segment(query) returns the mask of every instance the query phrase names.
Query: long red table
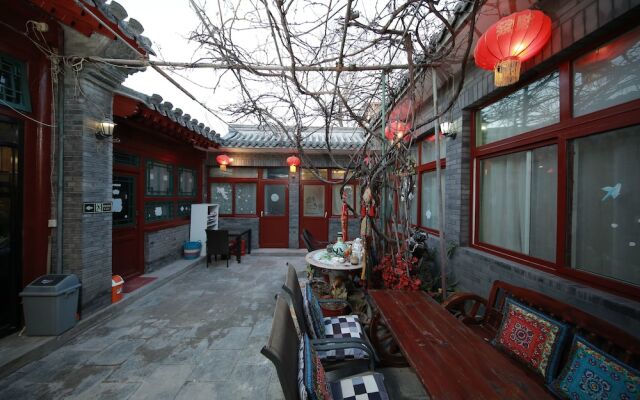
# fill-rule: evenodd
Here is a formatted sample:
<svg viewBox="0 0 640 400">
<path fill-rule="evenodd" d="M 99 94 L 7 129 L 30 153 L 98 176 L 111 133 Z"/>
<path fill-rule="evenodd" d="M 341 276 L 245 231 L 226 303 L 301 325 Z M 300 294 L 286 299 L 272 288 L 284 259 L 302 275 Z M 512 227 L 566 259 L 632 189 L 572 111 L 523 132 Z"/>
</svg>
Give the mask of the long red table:
<svg viewBox="0 0 640 400">
<path fill-rule="evenodd" d="M 432 399 L 551 399 L 552 397 L 536 379 L 465 326 L 439 304 L 422 291 L 370 290 L 370 295 L 400 348 Z"/>
</svg>

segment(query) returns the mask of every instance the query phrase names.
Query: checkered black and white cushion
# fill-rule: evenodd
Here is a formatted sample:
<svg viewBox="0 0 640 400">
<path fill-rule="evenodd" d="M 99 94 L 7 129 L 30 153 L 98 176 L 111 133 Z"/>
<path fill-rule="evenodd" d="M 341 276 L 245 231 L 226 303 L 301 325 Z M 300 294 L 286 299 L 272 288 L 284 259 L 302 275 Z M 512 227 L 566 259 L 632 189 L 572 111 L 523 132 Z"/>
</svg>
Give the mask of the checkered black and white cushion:
<svg viewBox="0 0 640 400">
<path fill-rule="evenodd" d="M 363 338 L 362 329 L 357 315 L 345 315 L 347 316 L 329 317 L 323 319 L 325 336 L 328 338 Z M 341 361 L 349 359 L 369 359 L 368 355 L 364 350 L 357 348 L 351 348 L 347 349 L 341 349 L 322 351 L 318 351 L 319 358 L 324 361 Z"/>
<path fill-rule="evenodd" d="M 367 375 L 354 377 L 341 380 L 337 382 L 332 382 L 330 386 L 332 394 L 334 400 L 389 400 L 382 375 L 377 373 Z"/>
</svg>

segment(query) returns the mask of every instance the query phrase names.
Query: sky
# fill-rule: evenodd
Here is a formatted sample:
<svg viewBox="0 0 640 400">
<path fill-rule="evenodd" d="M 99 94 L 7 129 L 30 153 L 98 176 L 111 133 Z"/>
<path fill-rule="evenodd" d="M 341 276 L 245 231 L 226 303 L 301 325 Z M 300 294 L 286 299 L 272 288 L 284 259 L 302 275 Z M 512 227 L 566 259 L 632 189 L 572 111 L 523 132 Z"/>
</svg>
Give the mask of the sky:
<svg viewBox="0 0 640 400">
<path fill-rule="evenodd" d="M 197 46 L 187 40 L 188 35 L 198 24 L 198 19 L 194 11 L 190 8 L 188 0 L 117 0 L 127 10 L 129 17 L 138 20 L 144 27 L 143 35 L 147 36 L 153 43 L 153 49 L 159 57 L 169 61 L 181 61 L 188 62 L 193 60 L 194 54 L 197 50 Z M 220 133 L 224 135 L 227 131 L 228 127 L 202 107 L 187 96 L 151 68 L 145 71 L 133 74 L 125 81 L 124 85 L 138 91 L 149 95 L 158 93 L 166 101 L 171 102 L 175 108 L 180 108 L 187 114 Z M 220 105 L 227 103 L 229 99 L 235 98 L 237 94 L 233 87 L 220 88 L 215 92 L 211 89 L 200 87 L 180 77 L 170 74 L 175 79 L 197 98 L 214 110 Z M 183 70 L 180 74 L 201 85 L 211 87 L 215 84 L 213 71 L 205 69 L 191 71 Z M 223 117 L 227 121 L 231 120 Z"/>
</svg>

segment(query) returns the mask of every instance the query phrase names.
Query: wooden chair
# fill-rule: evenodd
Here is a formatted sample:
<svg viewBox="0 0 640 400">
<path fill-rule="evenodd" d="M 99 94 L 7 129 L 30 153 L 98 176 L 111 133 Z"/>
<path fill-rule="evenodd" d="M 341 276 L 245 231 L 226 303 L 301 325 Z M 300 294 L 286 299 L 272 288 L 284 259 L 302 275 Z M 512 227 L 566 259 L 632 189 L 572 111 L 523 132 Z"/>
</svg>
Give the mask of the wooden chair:
<svg viewBox="0 0 640 400">
<path fill-rule="evenodd" d="M 328 242 L 320 241 L 314 238 L 312 234 L 306 229 L 303 230 L 301 237 L 306 247 L 309 252 L 316 250 L 323 249 L 330 243 Z"/>
<path fill-rule="evenodd" d="M 326 334 L 326 338 L 322 339 L 314 339 L 312 342 L 324 361 L 331 362 L 331 367 L 335 368 L 339 366 L 344 362 L 368 361 L 369 367 L 372 371 L 374 368 L 374 364 L 377 360 L 377 356 L 364 331 L 364 327 L 360 326 L 361 337 L 355 337 L 348 334 L 340 335 L 335 335 Z M 304 299 L 295 268 L 288 263 L 288 270 L 285 283 L 282 288 L 287 302 L 291 305 L 292 313 L 292 317 L 301 333 L 312 337 L 317 336 L 311 332 L 315 328 L 308 325 L 304 305 Z M 319 303 L 333 302 L 340 302 L 349 305 L 345 300 L 331 299 L 319 299 Z M 355 358 L 347 358 L 346 354 L 341 353 L 359 353 L 363 357 Z M 329 318 L 325 318 L 325 323 L 327 323 Z M 333 320 L 341 317 L 336 317 Z"/>
<path fill-rule="evenodd" d="M 226 257 L 227 269 L 229 266 L 230 251 L 229 246 L 229 235 L 227 230 L 214 230 L 209 229 L 205 230 L 207 239 L 206 246 L 207 268 L 209 267 L 210 259 L 213 254 L 215 260 L 217 261 L 217 256 Z"/>
</svg>

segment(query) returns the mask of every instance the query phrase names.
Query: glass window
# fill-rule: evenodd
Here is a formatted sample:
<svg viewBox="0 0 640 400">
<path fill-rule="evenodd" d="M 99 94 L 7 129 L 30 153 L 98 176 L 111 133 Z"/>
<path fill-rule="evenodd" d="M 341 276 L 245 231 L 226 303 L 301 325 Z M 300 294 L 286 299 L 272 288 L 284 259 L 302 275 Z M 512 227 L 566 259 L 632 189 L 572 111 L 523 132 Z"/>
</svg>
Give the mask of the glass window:
<svg viewBox="0 0 640 400">
<path fill-rule="evenodd" d="M 547 76 L 526 86 L 506 97 L 482 109 L 477 113 L 476 136 L 476 144 L 480 146 L 553 124 L 559 122 L 559 75 L 557 71 Z"/>
<path fill-rule="evenodd" d="M 640 28 L 636 28 L 576 60 L 573 64 L 574 80 L 573 96 L 574 104 L 574 115 L 578 116 L 640 98 Z"/>
<path fill-rule="evenodd" d="M 181 202 L 177 204 L 176 209 L 176 215 L 182 217 L 186 217 L 190 216 L 191 212 L 191 203 L 187 202 Z"/>
<path fill-rule="evenodd" d="M 439 212 L 437 200 L 438 196 L 436 180 L 437 175 L 436 171 L 432 171 L 421 174 L 422 183 L 421 206 L 422 211 L 421 220 L 421 226 L 432 229 L 437 230 L 439 229 Z M 441 172 L 442 175 L 441 186 L 443 193 L 445 189 L 445 173 L 443 169 Z"/>
<path fill-rule="evenodd" d="M 345 170 L 337 169 L 333 169 L 331 173 L 332 179 L 335 179 L 344 180 L 346 172 Z M 354 171 L 350 169 L 349 174 L 349 178 L 347 179 L 352 179 L 353 177 Z"/>
<path fill-rule="evenodd" d="M 256 214 L 256 202 L 257 184 L 253 183 L 239 183 L 235 185 L 235 210 L 234 214 Z"/>
<path fill-rule="evenodd" d="M 289 169 L 288 167 L 284 167 L 282 168 L 268 168 L 264 169 L 263 175 L 264 179 L 288 179 L 289 175 Z"/>
<path fill-rule="evenodd" d="M 210 183 L 210 202 L 214 204 L 219 204 L 219 214 L 232 214 L 232 185 L 228 183 Z"/>
<path fill-rule="evenodd" d="M 572 142 L 572 177 L 573 185 L 571 189 L 571 266 L 576 269 L 634 284 L 640 286 L 640 173 L 640 157 L 640 125 L 578 139 Z"/>
<path fill-rule="evenodd" d="M 414 144 L 409 150 L 409 156 L 412 161 L 417 165 L 418 163 L 418 146 Z"/>
<path fill-rule="evenodd" d="M 264 184 L 264 216 L 282 216 L 286 215 L 286 185 L 282 184 Z"/>
<path fill-rule="evenodd" d="M 311 169 L 303 168 L 301 174 L 301 179 L 304 180 L 317 180 L 318 178 L 312 173 Z M 323 178 L 326 179 L 328 178 L 328 169 L 317 169 L 315 172 Z"/>
<path fill-rule="evenodd" d="M 422 148 L 422 165 L 436 160 L 436 150 L 435 135 L 430 135 L 421 142 Z M 446 138 L 443 136 L 441 136 L 440 145 L 440 158 L 446 158 Z"/>
<path fill-rule="evenodd" d="M 113 225 L 117 226 L 130 225 L 135 224 L 135 199 L 136 195 L 135 190 L 135 178 L 130 176 L 114 176 L 112 186 L 112 217 Z"/>
<path fill-rule="evenodd" d="M 417 191 L 417 176 L 415 175 L 404 177 L 402 184 L 402 193 L 399 206 L 400 215 L 403 219 L 406 212 L 408 214 L 408 222 L 413 225 L 417 225 L 417 200 L 418 196 Z M 405 193 L 409 201 L 407 203 L 404 197 Z M 412 185 L 412 190 L 410 191 L 408 187 L 410 185 Z"/>
<path fill-rule="evenodd" d="M 196 196 L 196 171 L 191 169 L 178 168 L 179 179 L 179 196 Z"/>
<path fill-rule="evenodd" d="M 173 215 L 173 203 L 169 202 L 146 202 L 145 205 L 145 221 L 150 222 L 162 220 L 171 219 Z"/>
<path fill-rule="evenodd" d="M 147 161 L 146 182 L 146 194 L 152 196 L 167 196 L 173 194 L 173 185 L 172 166 L 152 161 Z"/>
<path fill-rule="evenodd" d="M 258 171 L 256 168 L 238 167 L 227 167 L 226 171 L 221 170 L 219 167 L 211 167 L 209 170 L 209 176 L 213 178 L 217 177 L 228 178 L 258 178 Z"/>
<path fill-rule="evenodd" d="M 24 63 L 18 60 L 0 54 L 0 100 L 15 108 L 29 112 L 31 110 L 27 80 L 26 67 Z"/>
<path fill-rule="evenodd" d="M 303 215 L 306 217 L 324 217 L 325 209 L 325 186 L 316 184 L 307 184 L 303 186 Z"/>
<path fill-rule="evenodd" d="M 342 211 L 342 199 L 340 195 L 340 188 L 343 186 L 340 184 L 334 184 L 332 187 L 332 215 L 341 215 Z M 355 209 L 354 204 L 354 185 L 344 185 L 344 193 L 348 204 Z M 355 204 L 359 204 L 360 197 L 359 192 L 355 194 Z M 353 215 L 350 210 L 348 214 Z"/>
<path fill-rule="evenodd" d="M 482 242 L 549 261 L 555 261 L 556 240 L 557 146 L 547 146 L 531 150 L 487 159 L 480 161 L 480 206 L 479 239 Z"/>
</svg>

